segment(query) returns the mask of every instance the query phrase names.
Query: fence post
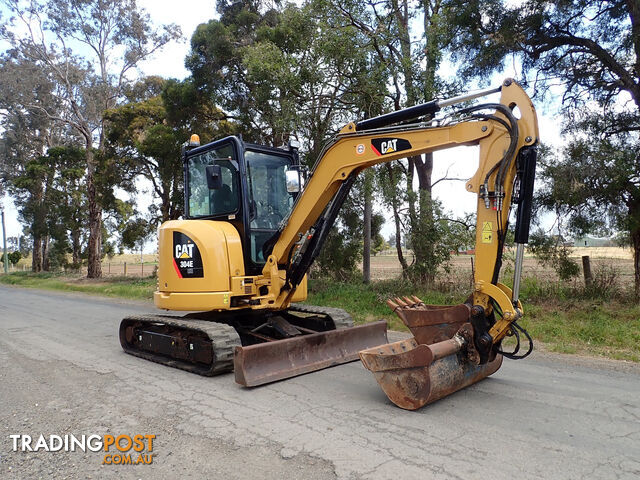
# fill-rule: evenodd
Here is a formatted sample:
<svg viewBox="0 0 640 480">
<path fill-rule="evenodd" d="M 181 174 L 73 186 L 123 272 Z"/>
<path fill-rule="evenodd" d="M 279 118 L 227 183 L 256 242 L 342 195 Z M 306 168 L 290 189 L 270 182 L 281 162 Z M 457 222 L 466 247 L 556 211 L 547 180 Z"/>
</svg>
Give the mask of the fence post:
<svg viewBox="0 0 640 480">
<path fill-rule="evenodd" d="M 470 283 L 470 287 L 473 289 L 475 281 L 475 272 L 474 257 L 470 255 L 471 270 Z"/>
<path fill-rule="evenodd" d="M 128 275 L 127 274 L 127 264 L 128 263 L 124 262 L 124 276 Z"/>
<path fill-rule="evenodd" d="M 584 255 L 583 257 L 582 255 L 582 262 L 584 278 L 586 287 L 590 287 L 592 284 L 592 275 L 590 262 L 590 258 L 588 255 Z"/>
</svg>

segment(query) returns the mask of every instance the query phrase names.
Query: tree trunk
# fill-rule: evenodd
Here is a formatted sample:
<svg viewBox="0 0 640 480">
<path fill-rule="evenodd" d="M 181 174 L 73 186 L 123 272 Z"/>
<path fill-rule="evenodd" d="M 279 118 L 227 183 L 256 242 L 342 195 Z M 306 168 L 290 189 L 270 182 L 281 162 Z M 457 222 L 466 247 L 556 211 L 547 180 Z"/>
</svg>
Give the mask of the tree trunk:
<svg viewBox="0 0 640 480">
<path fill-rule="evenodd" d="M 635 298 L 636 302 L 640 300 L 640 227 L 631 232 L 632 241 L 634 252 L 634 288 Z"/>
<path fill-rule="evenodd" d="M 390 202 L 392 207 L 395 227 L 395 235 L 397 256 L 402 268 L 402 276 L 406 279 L 408 275 L 408 265 L 402 250 L 402 230 L 399 209 L 399 205 L 398 194 L 391 195 Z M 386 163 L 385 166 L 389 179 L 390 185 L 395 185 L 392 163 Z"/>
<path fill-rule="evenodd" d="M 161 196 L 161 208 L 160 206 L 161 214 L 161 218 L 162 216 L 161 222 L 163 223 L 171 219 L 171 200 L 169 194 L 169 190 L 164 190 Z"/>
<path fill-rule="evenodd" d="M 73 269 L 77 268 L 80 264 L 80 253 L 81 248 L 80 243 L 80 232 L 79 228 L 75 228 L 71 233 L 72 239 L 72 257 Z"/>
<path fill-rule="evenodd" d="M 33 238 L 32 264 L 32 271 L 36 273 L 42 271 L 42 240 L 39 234 L 34 233 L 32 236 Z"/>
<path fill-rule="evenodd" d="M 436 251 L 434 241 L 439 236 L 433 231 L 435 227 L 433 206 L 432 199 L 432 181 L 433 157 L 433 153 L 428 153 L 415 159 L 414 163 L 418 180 L 418 202 L 419 208 L 416 229 L 420 238 L 415 240 L 416 248 L 416 263 L 422 267 L 420 274 L 420 280 L 429 285 L 435 280 L 437 266 Z"/>
<path fill-rule="evenodd" d="M 95 180 L 95 169 L 94 156 L 91 149 L 91 145 L 87 145 L 87 163 L 88 167 L 87 180 L 88 221 L 89 227 L 88 252 L 88 267 L 87 278 L 98 278 L 102 277 L 101 264 L 102 230 L 102 209 L 98 201 Z"/>
<path fill-rule="evenodd" d="M 364 238 L 363 261 L 363 282 L 366 284 L 370 283 L 371 277 L 370 267 L 371 247 L 371 227 L 372 205 L 372 194 L 370 189 L 365 186 L 364 218 Z"/>
<path fill-rule="evenodd" d="M 400 217 L 398 211 L 397 204 L 394 200 L 392 207 L 394 215 L 395 231 L 395 235 L 397 256 L 402 268 L 402 276 L 406 279 L 408 275 L 408 265 L 403 253 L 402 248 L 402 241 L 401 228 Z"/>
<path fill-rule="evenodd" d="M 50 271 L 49 250 L 49 235 L 42 236 L 42 271 Z"/>
</svg>

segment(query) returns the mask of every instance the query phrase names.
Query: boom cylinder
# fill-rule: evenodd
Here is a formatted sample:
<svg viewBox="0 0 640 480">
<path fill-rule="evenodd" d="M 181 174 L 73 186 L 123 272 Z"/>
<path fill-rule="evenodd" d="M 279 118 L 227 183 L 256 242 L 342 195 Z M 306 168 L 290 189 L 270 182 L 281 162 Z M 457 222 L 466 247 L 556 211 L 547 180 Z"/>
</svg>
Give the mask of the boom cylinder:
<svg viewBox="0 0 640 480">
<path fill-rule="evenodd" d="M 434 100 L 407 108 L 361 121 L 356 124 L 357 131 L 379 128 L 397 123 L 414 119 L 423 116 L 433 114 L 446 107 L 468 101 L 494 93 L 500 92 L 502 87 L 494 87 L 474 92 L 452 97 L 448 99 L 438 100 Z"/>
</svg>

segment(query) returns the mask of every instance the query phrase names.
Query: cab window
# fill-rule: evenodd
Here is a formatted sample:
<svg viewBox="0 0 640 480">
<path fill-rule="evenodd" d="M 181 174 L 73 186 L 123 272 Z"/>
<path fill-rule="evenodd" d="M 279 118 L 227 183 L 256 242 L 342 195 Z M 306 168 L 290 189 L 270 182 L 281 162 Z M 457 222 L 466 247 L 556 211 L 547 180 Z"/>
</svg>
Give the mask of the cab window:
<svg viewBox="0 0 640 480">
<path fill-rule="evenodd" d="M 189 217 L 202 217 L 234 214 L 238 210 L 240 192 L 239 181 L 238 164 L 231 143 L 218 148 L 188 158 L 189 208 Z M 209 189 L 206 176 L 206 168 L 210 165 L 220 165 L 222 183 L 221 187 L 216 189 Z"/>
<path fill-rule="evenodd" d="M 264 263 L 265 259 L 262 250 L 264 243 L 274 235 L 280 224 L 289 214 L 293 205 L 294 197 L 286 191 L 286 171 L 292 161 L 288 157 L 247 150 L 245 154 L 249 182 L 250 204 L 250 252 L 252 261 L 259 264 Z"/>
</svg>

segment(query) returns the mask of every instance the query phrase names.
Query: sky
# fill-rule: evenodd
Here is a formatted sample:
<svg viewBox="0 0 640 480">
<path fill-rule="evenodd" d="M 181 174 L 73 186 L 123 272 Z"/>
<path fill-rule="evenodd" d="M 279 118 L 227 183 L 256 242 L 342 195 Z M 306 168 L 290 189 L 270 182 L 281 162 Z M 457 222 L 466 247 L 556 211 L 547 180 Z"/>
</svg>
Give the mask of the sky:
<svg viewBox="0 0 640 480">
<path fill-rule="evenodd" d="M 189 50 L 189 40 L 197 25 L 215 17 L 215 0 L 185 0 L 178 4 L 174 1 L 166 0 L 138 0 L 138 4 L 148 12 L 155 24 L 175 23 L 181 27 L 183 36 L 181 40 L 171 42 L 153 56 L 140 64 L 138 69 L 141 76 L 156 75 L 168 78 L 185 78 L 189 73 L 184 66 L 184 59 Z M 477 147 L 459 147 L 434 153 L 433 182 L 443 177 L 470 178 L 476 169 L 478 164 Z M 437 184 L 433 191 L 436 198 L 440 199 L 445 209 L 455 216 L 462 216 L 468 212 L 474 212 L 476 207 L 476 195 L 465 191 L 464 181 L 444 181 Z M 554 116 L 553 108 L 537 105 L 541 137 L 545 143 L 558 147 L 563 143 L 560 137 L 560 119 Z M 6 212 L 6 237 L 19 236 L 22 230 L 15 206 L 9 197 L 6 196 L 1 200 Z M 138 197 L 138 210 L 144 213 L 152 200 L 151 194 L 141 182 Z M 498 85 L 504 78 L 518 75 L 515 69 L 495 76 L 491 85 Z M 396 230 L 390 220 L 383 228 L 382 233 L 386 239 Z M 393 216 L 380 205 L 375 209 L 389 219 Z M 147 244 L 145 251 L 153 252 L 155 246 L 155 240 Z M 486 99 L 495 101 L 499 97 L 495 96 Z"/>
<path fill-rule="evenodd" d="M 139 71 L 140 76 L 157 75 L 165 77 L 182 79 L 189 73 L 184 66 L 184 59 L 189 50 L 189 43 L 191 35 L 198 25 L 214 17 L 215 13 L 215 0 L 185 0 L 179 4 L 174 1 L 166 0 L 138 0 L 138 4 L 149 13 L 153 22 L 157 25 L 161 24 L 174 23 L 180 26 L 184 37 L 179 41 L 174 41 L 167 45 L 151 58 L 140 64 Z M 2 201 L 6 216 L 6 237 L 20 236 L 22 227 L 18 220 L 18 213 L 10 197 L 6 194 Z M 147 205 L 151 202 L 150 193 L 146 193 L 140 199 L 140 211 L 146 211 Z"/>
</svg>

